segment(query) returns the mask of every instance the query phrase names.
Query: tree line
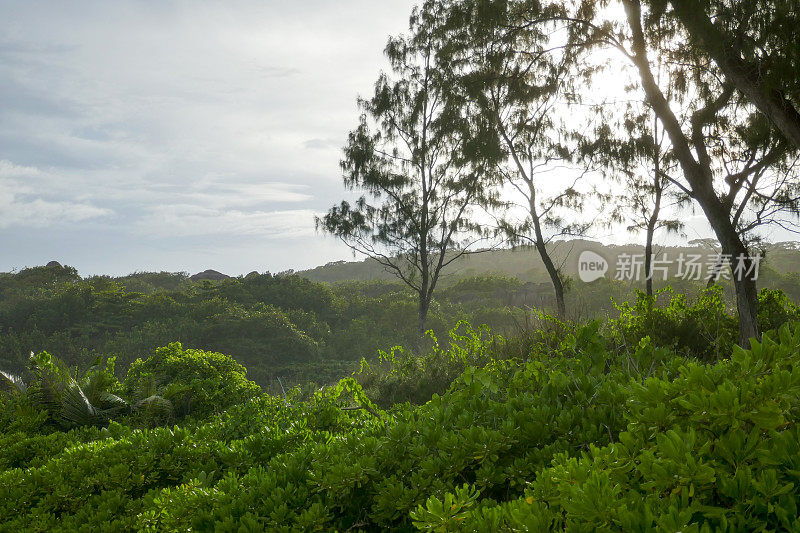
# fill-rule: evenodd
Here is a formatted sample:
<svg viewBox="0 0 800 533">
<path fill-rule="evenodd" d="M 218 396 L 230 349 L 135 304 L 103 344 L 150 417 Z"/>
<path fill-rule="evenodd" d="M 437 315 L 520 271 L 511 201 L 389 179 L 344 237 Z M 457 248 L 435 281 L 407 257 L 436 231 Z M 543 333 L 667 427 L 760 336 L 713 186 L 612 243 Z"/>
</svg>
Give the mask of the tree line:
<svg viewBox="0 0 800 533">
<path fill-rule="evenodd" d="M 763 227 L 771 225 L 796 232 L 800 186 L 797 164 L 800 151 L 800 57 L 794 32 L 800 17 L 794 1 L 675 0 L 567 1 L 499 0 L 428 0 L 413 11 L 407 34 L 390 38 L 385 50 L 391 69 L 380 76 L 370 97 L 358 99 L 362 117 L 348 138 L 341 163 L 345 185 L 356 199 L 342 201 L 316 220 L 317 227 L 340 238 L 353 249 L 376 259 L 417 294 L 419 333 L 424 332 L 433 295 L 447 266 L 459 257 L 502 243 L 534 245 L 548 271 L 560 317 L 565 315 L 564 276 L 546 247 L 555 238 L 587 235 L 591 228 L 621 224 L 645 234 L 647 292 L 652 296 L 652 251 L 655 230 L 681 231 L 686 214 L 698 209 L 711 228 L 734 279 L 741 344 L 759 336 L 756 267 Z"/>
</svg>

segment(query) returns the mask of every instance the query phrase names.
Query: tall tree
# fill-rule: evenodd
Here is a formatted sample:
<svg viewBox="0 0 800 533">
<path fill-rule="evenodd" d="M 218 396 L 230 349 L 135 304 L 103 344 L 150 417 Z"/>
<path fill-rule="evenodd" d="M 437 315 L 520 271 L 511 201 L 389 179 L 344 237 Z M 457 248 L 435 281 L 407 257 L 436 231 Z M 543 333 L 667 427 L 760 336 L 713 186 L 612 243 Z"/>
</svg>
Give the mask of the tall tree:
<svg viewBox="0 0 800 533">
<path fill-rule="evenodd" d="M 750 338 L 759 336 L 757 317 L 756 265 L 741 234 L 769 221 L 781 223 L 781 213 L 796 214 L 798 201 L 798 179 L 795 157 L 784 137 L 778 135 L 765 118 L 705 54 L 701 55 L 680 24 L 663 24 L 663 9 L 642 10 L 641 0 L 621 0 L 624 15 L 618 17 L 605 0 L 580 0 L 548 3 L 521 0 L 528 11 L 514 26 L 528 28 L 550 27 L 552 31 L 565 30 L 569 35 L 569 46 L 587 51 L 603 47 L 615 49 L 632 65 L 636 78 L 631 88 L 639 91 L 658 118 L 670 142 L 670 157 L 675 159 L 680 172 L 666 178 L 700 207 L 720 243 L 722 253 L 731 260 L 742 344 L 747 345 Z M 671 103 L 654 73 L 653 52 L 663 55 L 670 71 L 665 82 L 675 96 Z M 624 83 L 628 81 L 621 68 L 615 78 Z M 791 47 L 793 41 L 785 39 L 774 46 Z M 544 13 L 543 6 L 554 6 L 555 14 Z M 591 62 L 592 54 L 585 54 L 582 59 Z"/>
<path fill-rule="evenodd" d="M 679 218 L 669 218 L 668 214 L 674 216 L 690 199 L 671 184 L 669 177 L 674 171 L 675 161 L 665 149 L 665 136 L 657 117 L 648 105 L 640 100 L 626 98 L 600 103 L 594 107 L 596 124 L 591 135 L 584 136 L 581 151 L 584 157 L 601 165 L 609 182 L 611 192 L 599 195 L 604 205 L 610 207 L 603 221 L 610 227 L 620 224 L 627 224 L 627 230 L 632 233 L 645 232 L 644 263 L 645 289 L 651 304 L 654 296 L 653 283 L 654 236 L 658 229 L 677 233 L 685 226 Z M 656 76 L 659 81 L 664 71 L 660 61 L 656 68 Z M 669 89 L 665 97 L 671 100 Z"/>
<path fill-rule="evenodd" d="M 600 154 L 612 172 L 619 172 L 623 181 L 623 189 L 620 193 L 604 195 L 604 199 L 613 207 L 607 219 L 609 224 L 627 223 L 627 230 L 633 233 L 645 232 L 644 259 L 645 290 L 651 301 L 654 295 L 653 283 L 654 271 L 654 239 L 656 231 L 679 232 L 685 226 L 680 219 L 666 216 L 670 207 L 679 207 L 686 201 L 685 195 L 675 194 L 674 188 L 668 178 L 672 164 L 663 148 L 663 134 L 656 119 L 646 110 L 638 116 L 630 117 L 622 131 L 628 134 L 627 139 L 603 143 L 605 148 L 596 150 L 595 155 Z M 609 133 L 597 132 L 596 140 L 602 138 Z M 595 149 L 599 146 L 594 142 L 590 146 Z M 617 182 L 611 186 L 617 189 Z"/>
<path fill-rule="evenodd" d="M 755 195 L 763 205 L 785 205 L 796 211 L 797 197 L 789 193 L 789 185 L 794 183 L 796 192 L 796 176 L 786 175 L 787 179 L 767 193 L 759 191 L 759 182 L 766 172 L 774 172 L 787 154 L 785 143 L 765 129 L 763 119 L 749 111 L 736 96 L 734 85 L 719 78 L 713 67 L 705 63 L 676 33 L 664 31 L 663 26 L 653 23 L 653 18 L 643 18 L 640 0 L 624 0 L 631 49 L 624 52 L 635 65 L 647 100 L 654 109 L 670 139 L 675 156 L 682 170 L 686 185 L 680 185 L 699 205 L 704 212 L 721 245 L 722 252 L 742 267 L 733 276 L 737 299 L 741 342 L 747 345 L 752 337 L 759 338 L 755 264 L 737 226 L 737 221 Z M 682 91 L 688 101 L 679 112 L 685 113 L 686 129 L 654 77 L 649 50 L 659 46 L 648 45 L 648 40 L 663 43 L 668 40 L 672 43 L 671 55 L 682 62 L 684 71 L 680 82 Z M 722 175 L 728 187 L 715 188 L 716 177 Z"/>
<path fill-rule="evenodd" d="M 472 246 L 479 240 L 480 226 L 471 217 L 472 207 L 485 201 L 479 178 L 480 170 L 462 156 L 467 141 L 475 136 L 468 133 L 469 125 L 443 95 L 452 85 L 437 62 L 433 38 L 419 29 L 423 23 L 416 14 L 412 19 L 412 38 L 391 38 L 385 50 L 392 67 L 393 76 L 381 75 L 371 98 L 358 101 L 363 113 L 358 127 L 350 133 L 341 164 L 345 187 L 364 193 L 354 202 L 344 201 L 316 220 L 318 228 L 337 236 L 355 251 L 373 258 L 415 291 L 418 297 L 418 325 L 420 337 L 425 333 L 427 315 L 442 272 L 452 262 L 473 250 Z"/>
<path fill-rule="evenodd" d="M 545 47 L 551 44 L 548 35 L 534 31 L 509 30 L 515 22 L 517 5 L 511 2 L 462 1 L 458 2 L 426 2 L 425 9 L 434 12 L 449 11 L 441 38 L 440 55 L 458 82 L 456 94 L 467 118 L 477 126 L 472 130 L 483 137 L 477 144 L 481 149 L 468 154 L 481 166 L 492 170 L 484 179 L 485 186 L 497 186 L 506 190 L 504 209 L 494 213 L 498 232 L 511 243 L 532 245 L 537 251 L 552 283 L 558 316 L 563 318 L 566 312 L 563 281 L 560 267 L 556 264 L 547 246 L 557 237 L 584 235 L 590 224 L 577 222 L 584 207 L 585 193 L 576 186 L 587 173 L 586 169 L 571 166 L 574 147 L 567 146 L 570 135 L 560 108 L 569 100 L 571 61 L 566 53 L 556 57 L 545 52 Z"/>
</svg>

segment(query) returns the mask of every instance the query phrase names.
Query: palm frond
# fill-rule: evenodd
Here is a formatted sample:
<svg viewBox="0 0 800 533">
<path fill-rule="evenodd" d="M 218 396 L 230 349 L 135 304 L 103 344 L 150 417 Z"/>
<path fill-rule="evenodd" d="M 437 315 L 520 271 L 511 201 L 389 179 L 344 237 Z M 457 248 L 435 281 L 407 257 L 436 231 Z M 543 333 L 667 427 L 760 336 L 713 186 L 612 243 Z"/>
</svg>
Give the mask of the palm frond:
<svg viewBox="0 0 800 533">
<path fill-rule="evenodd" d="M 61 406 L 61 422 L 67 425 L 83 426 L 95 425 L 103 421 L 103 417 L 91 403 L 88 399 L 79 385 L 73 380 L 63 391 Z"/>
<path fill-rule="evenodd" d="M 92 398 L 88 398 L 92 404 L 97 410 L 102 412 L 106 416 L 111 416 L 120 412 L 130 409 L 130 404 L 122 398 L 112 393 L 102 392 L 97 394 L 93 402 Z"/>
<path fill-rule="evenodd" d="M 34 374 L 35 380 L 30 390 L 30 398 L 41 407 L 55 416 L 60 410 L 63 394 L 66 387 L 63 377 L 55 368 L 33 365 L 32 370 Z"/>
<path fill-rule="evenodd" d="M 164 423 L 174 419 L 174 407 L 171 401 L 159 395 L 152 395 L 134 404 L 134 409 L 147 417 L 151 423 Z"/>
<path fill-rule="evenodd" d="M 20 394 L 25 394 L 28 388 L 20 376 L 8 373 L 0 370 L 0 389 L 5 389 L 18 392 Z"/>
</svg>

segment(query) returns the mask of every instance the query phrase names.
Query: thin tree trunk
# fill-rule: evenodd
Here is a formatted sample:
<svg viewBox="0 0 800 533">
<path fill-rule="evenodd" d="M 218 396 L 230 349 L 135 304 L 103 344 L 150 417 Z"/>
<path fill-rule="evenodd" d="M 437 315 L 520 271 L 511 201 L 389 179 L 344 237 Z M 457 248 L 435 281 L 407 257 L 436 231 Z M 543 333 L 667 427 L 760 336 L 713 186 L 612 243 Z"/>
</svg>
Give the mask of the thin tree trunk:
<svg viewBox="0 0 800 533">
<path fill-rule="evenodd" d="M 727 210 L 713 189 L 713 175 L 711 169 L 697 161 L 679 122 L 654 79 L 647 57 L 646 45 L 641 24 L 641 8 L 639 0 L 625 0 L 624 5 L 633 36 L 633 60 L 640 74 L 642 85 L 649 102 L 653 107 L 669 137 L 684 175 L 692 190 L 693 196 L 704 212 L 722 248 L 722 253 L 734 258 L 743 257 L 749 267 L 748 251 L 739 236 Z M 755 278 L 746 276 L 733 276 L 736 292 L 741 346 L 749 347 L 749 338 L 759 338 L 757 315 L 758 304 Z"/>
<path fill-rule="evenodd" d="M 430 304 L 431 296 L 429 286 L 429 276 L 427 267 L 427 263 L 422 263 L 421 282 L 419 287 L 418 296 L 418 336 L 420 340 L 423 338 L 426 331 L 426 326 L 427 316 Z M 425 257 L 425 261 L 427 261 L 427 254 L 426 247 L 423 246 L 421 255 Z"/>
<path fill-rule="evenodd" d="M 646 275 L 646 291 L 649 301 L 651 301 L 654 294 L 652 277 L 653 277 L 652 265 L 653 247 L 653 236 L 658 214 L 655 209 L 649 220 L 646 230 L 645 257 L 644 264 Z"/>
<path fill-rule="evenodd" d="M 553 285 L 556 303 L 557 318 L 564 320 L 566 314 L 563 283 L 559 273 L 552 260 L 547 250 L 541 227 L 539 216 L 535 204 L 535 190 L 529 182 L 531 193 L 529 203 L 530 214 L 533 222 L 535 238 L 535 245 Z"/>
<path fill-rule="evenodd" d="M 653 179 L 655 196 L 654 207 L 649 218 L 646 229 L 645 258 L 646 288 L 646 293 L 648 297 L 648 308 L 652 308 L 652 300 L 654 295 L 652 278 L 653 276 L 652 264 L 654 232 L 660 215 L 662 192 L 660 173 L 660 157 L 658 140 L 657 117 L 654 117 L 653 133 L 654 145 L 653 157 L 654 175 Z"/>
<path fill-rule="evenodd" d="M 553 285 L 556 304 L 556 311 L 558 319 L 564 319 L 566 314 L 563 283 L 557 270 L 547 250 L 541 227 L 541 223 L 536 206 L 536 191 L 533 173 L 527 173 L 518 154 L 514 144 L 506 132 L 499 114 L 495 110 L 495 119 L 500 130 L 501 135 L 506 143 L 509 153 L 515 164 L 520 176 L 526 184 L 529 190 L 528 203 L 529 211 L 534 227 L 535 246 L 544 264 Z"/>
<path fill-rule="evenodd" d="M 418 335 L 421 340 L 423 338 L 427 330 L 426 328 L 428 311 L 429 311 L 430 302 L 421 294 L 419 299 L 418 314 Z"/>
<path fill-rule="evenodd" d="M 549 254 L 546 249 L 545 244 L 537 240 L 536 247 L 544 264 L 553 285 L 556 303 L 557 318 L 564 319 L 566 314 L 563 283 L 557 270 Z"/>
</svg>

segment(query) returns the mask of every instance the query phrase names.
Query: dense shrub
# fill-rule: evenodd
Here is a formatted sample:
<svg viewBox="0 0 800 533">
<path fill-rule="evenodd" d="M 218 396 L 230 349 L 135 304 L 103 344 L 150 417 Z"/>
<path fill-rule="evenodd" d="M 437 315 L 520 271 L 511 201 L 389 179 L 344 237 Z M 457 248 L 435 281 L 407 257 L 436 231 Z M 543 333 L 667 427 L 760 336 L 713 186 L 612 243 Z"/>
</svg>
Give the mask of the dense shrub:
<svg viewBox="0 0 800 533">
<path fill-rule="evenodd" d="M 656 345 L 673 347 L 685 353 L 689 353 L 704 361 L 715 361 L 729 353 L 738 337 L 737 321 L 726 309 L 721 287 L 715 286 L 701 292 L 693 303 L 688 303 L 685 294 L 675 293 L 670 287 L 660 290 L 652 300 L 643 292 L 637 292 L 637 300 L 632 304 L 625 302 L 617 306 L 621 316 L 612 322 L 612 327 L 623 343 L 634 347 L 644 336 L 649 336 Z"/>
<path fill-rule="evenodd" d="M 417 355 L 418 350 L 397 346 L 388 351 L 381 351 L 377 362 L 371 364 L 363 358 L 357 377 L 367 393 L 377 401 L 380 406 L 387 407 L 399 403 L 410 402 L 416 404 L 426 403 L 435 394 L 443 394 L 457 377 L 469 366 L 483 366 L 491 362 L 497 353 L 496 345 L 503 342 L 502 337 L 496 337 L 485 327 L 474 329 L 469 323 L 461 322 L 449 332 L 449 343 L 443 347 L 431 331 L 424 342 L 429 346 Z"/>
<path fill-rule="evenodd" d="M 794 321 L 800 321 L 800 307 L 791 301 L 784 292 L 779 290 L 763 289 L 759 293 L 759 299 L 758 320 L 761 331 L 766 331 L 779 328 L 783 324 Z"/>
<path fill-rule="evenodd" d="M 800 526 L 800 494 L 797 490 L 800 472 L 800 323 L 764 335 L 763 343 L 754 343 L 751 351 L 736 347 L 731 358 L 711 367 L 694 362 L 682 366 L 678 377 L 671 380 L 651 378 L 643 382 L 633 381 L 625 389 L 624 415 L 628 427 L 612 443 L 602 446 L 593 445 L 578 455 L 557 453 L 551 466 L 540 471 L 521 497 L 500 505 L 486 499 L 479 502 L 480 487 L 474 485 L 454 490 L 443 497 L 433 497 L 411 514 L 420 529 L 449 530 L 464 529 L 475 531 L 565 529 L 569 531 L 607 530 L 646 531 L 796 531 Z"/>
<path fill-rule="evenodd" d="M 451 486 L 466 479 L 498 498 L 522 493 L 525 479 L 549 463 L 554 453 L 586 448 L 591 442 L 606 443 L 617 435 L 623 422 L 618 407 L 623 401 L 618 383 L 627 381 L 627 374 L 620 369 L 611 380 L 605 372 L 605 358 L 602 350 L 569 360 L 548 358 L 527 363 L 497 362 L 482 370 L 470 367 L 446 393 L 419 407 L 397 406 L 389 415 L 363 403 L 356 387 L 354 397 L 363 414 L 362 425 L 328 442 L 307 444 L 251 469 L 245 476 L 227 476 L 211 489 L 194 484 L 163 491 L 139 524 L 166 530 L 206 529 L 235 529 L 241 526 L 265 529 L 318 528 L 328 530 L 406 528 L 410 526 L 409 513 L 431 494 L 444 494 Z"/>
<path fill-rule="evenodd" d="M 158 389 L 191 415 L 168 427 L 136 429 L 136 419 L 122 418 L 107 425 L 60 431 L 19 392 L 0 393 L 0 531 L 309 531 L 412 531 L 542 531 L 561 530 L 688 531 L 797 530 L 800 495 L 800 323 L 785 324 L 745 350 L 734 346 L 717 360 L 704 350 L 699 358 L 680 334 L 691 329 L 690 319 L 719 313 L 714 298 L 690 305 L 677 303 L 660 316 L 671 321 L 666 335 L 660 323 L 645 321 L 637 310 L 607 329 L 600 320 L 578 325 L 539 315 L 521 339 L 510 339 L 462 322 L 451 332 L 447 343 L 434 343 L 427 350 L 394 350 L 378 365 L 364 366 L 361 373 L 329 387 L 281 390 L 277 395 L 260 394 L 241 366 L 228 356 L 170 345 L 133 364 L 122 386 L 125 395 Z M 796 310 L 777 294 L 762 294 L 764 316 L 778 323 Z"/>
<path fill-rule="evenodd" d="M 145 360 L 137 359 L 130 367 L 123 383 L 126 394 L 130 397 L 147 398 L 157 390 L 161 396 L 172 402 L 177 416 L 193 415 L 199 417 L 222 411 L 230 406 L 240 404 L 259 394 L 259 386 L 245 378 L 246 369 L 230 357 L 219 353 L 193 349 L 185 349 L 177 341 L 165 347 L 157 349 L 154 354 Z"/>
<path fill-rule="evenodd" d="M 625 302 L 616 306 L 621 315 L 610 322 L 611 328 L 624 345 L 635 345 L 642 337 L 649 336 L 656 345 L 671 347 L 705 361 L 715 361 L 729 353 L 738 339 L 738 325 L 732 310 L 726 307 L 722 286 L 714 286 L 698 293 L 694 302 L 688 303 L 686 295 L 674 292 L 670 287 L 658 291 L 653 300 L 640 290 L 634 303 Z M 788 322 L 800 320 L 800 308 L 795 304 L 780 290 L 762 289 L 758 296 L 759 301 L 758 320 L 761 331 L 775 329 Z"/>
</svg>

